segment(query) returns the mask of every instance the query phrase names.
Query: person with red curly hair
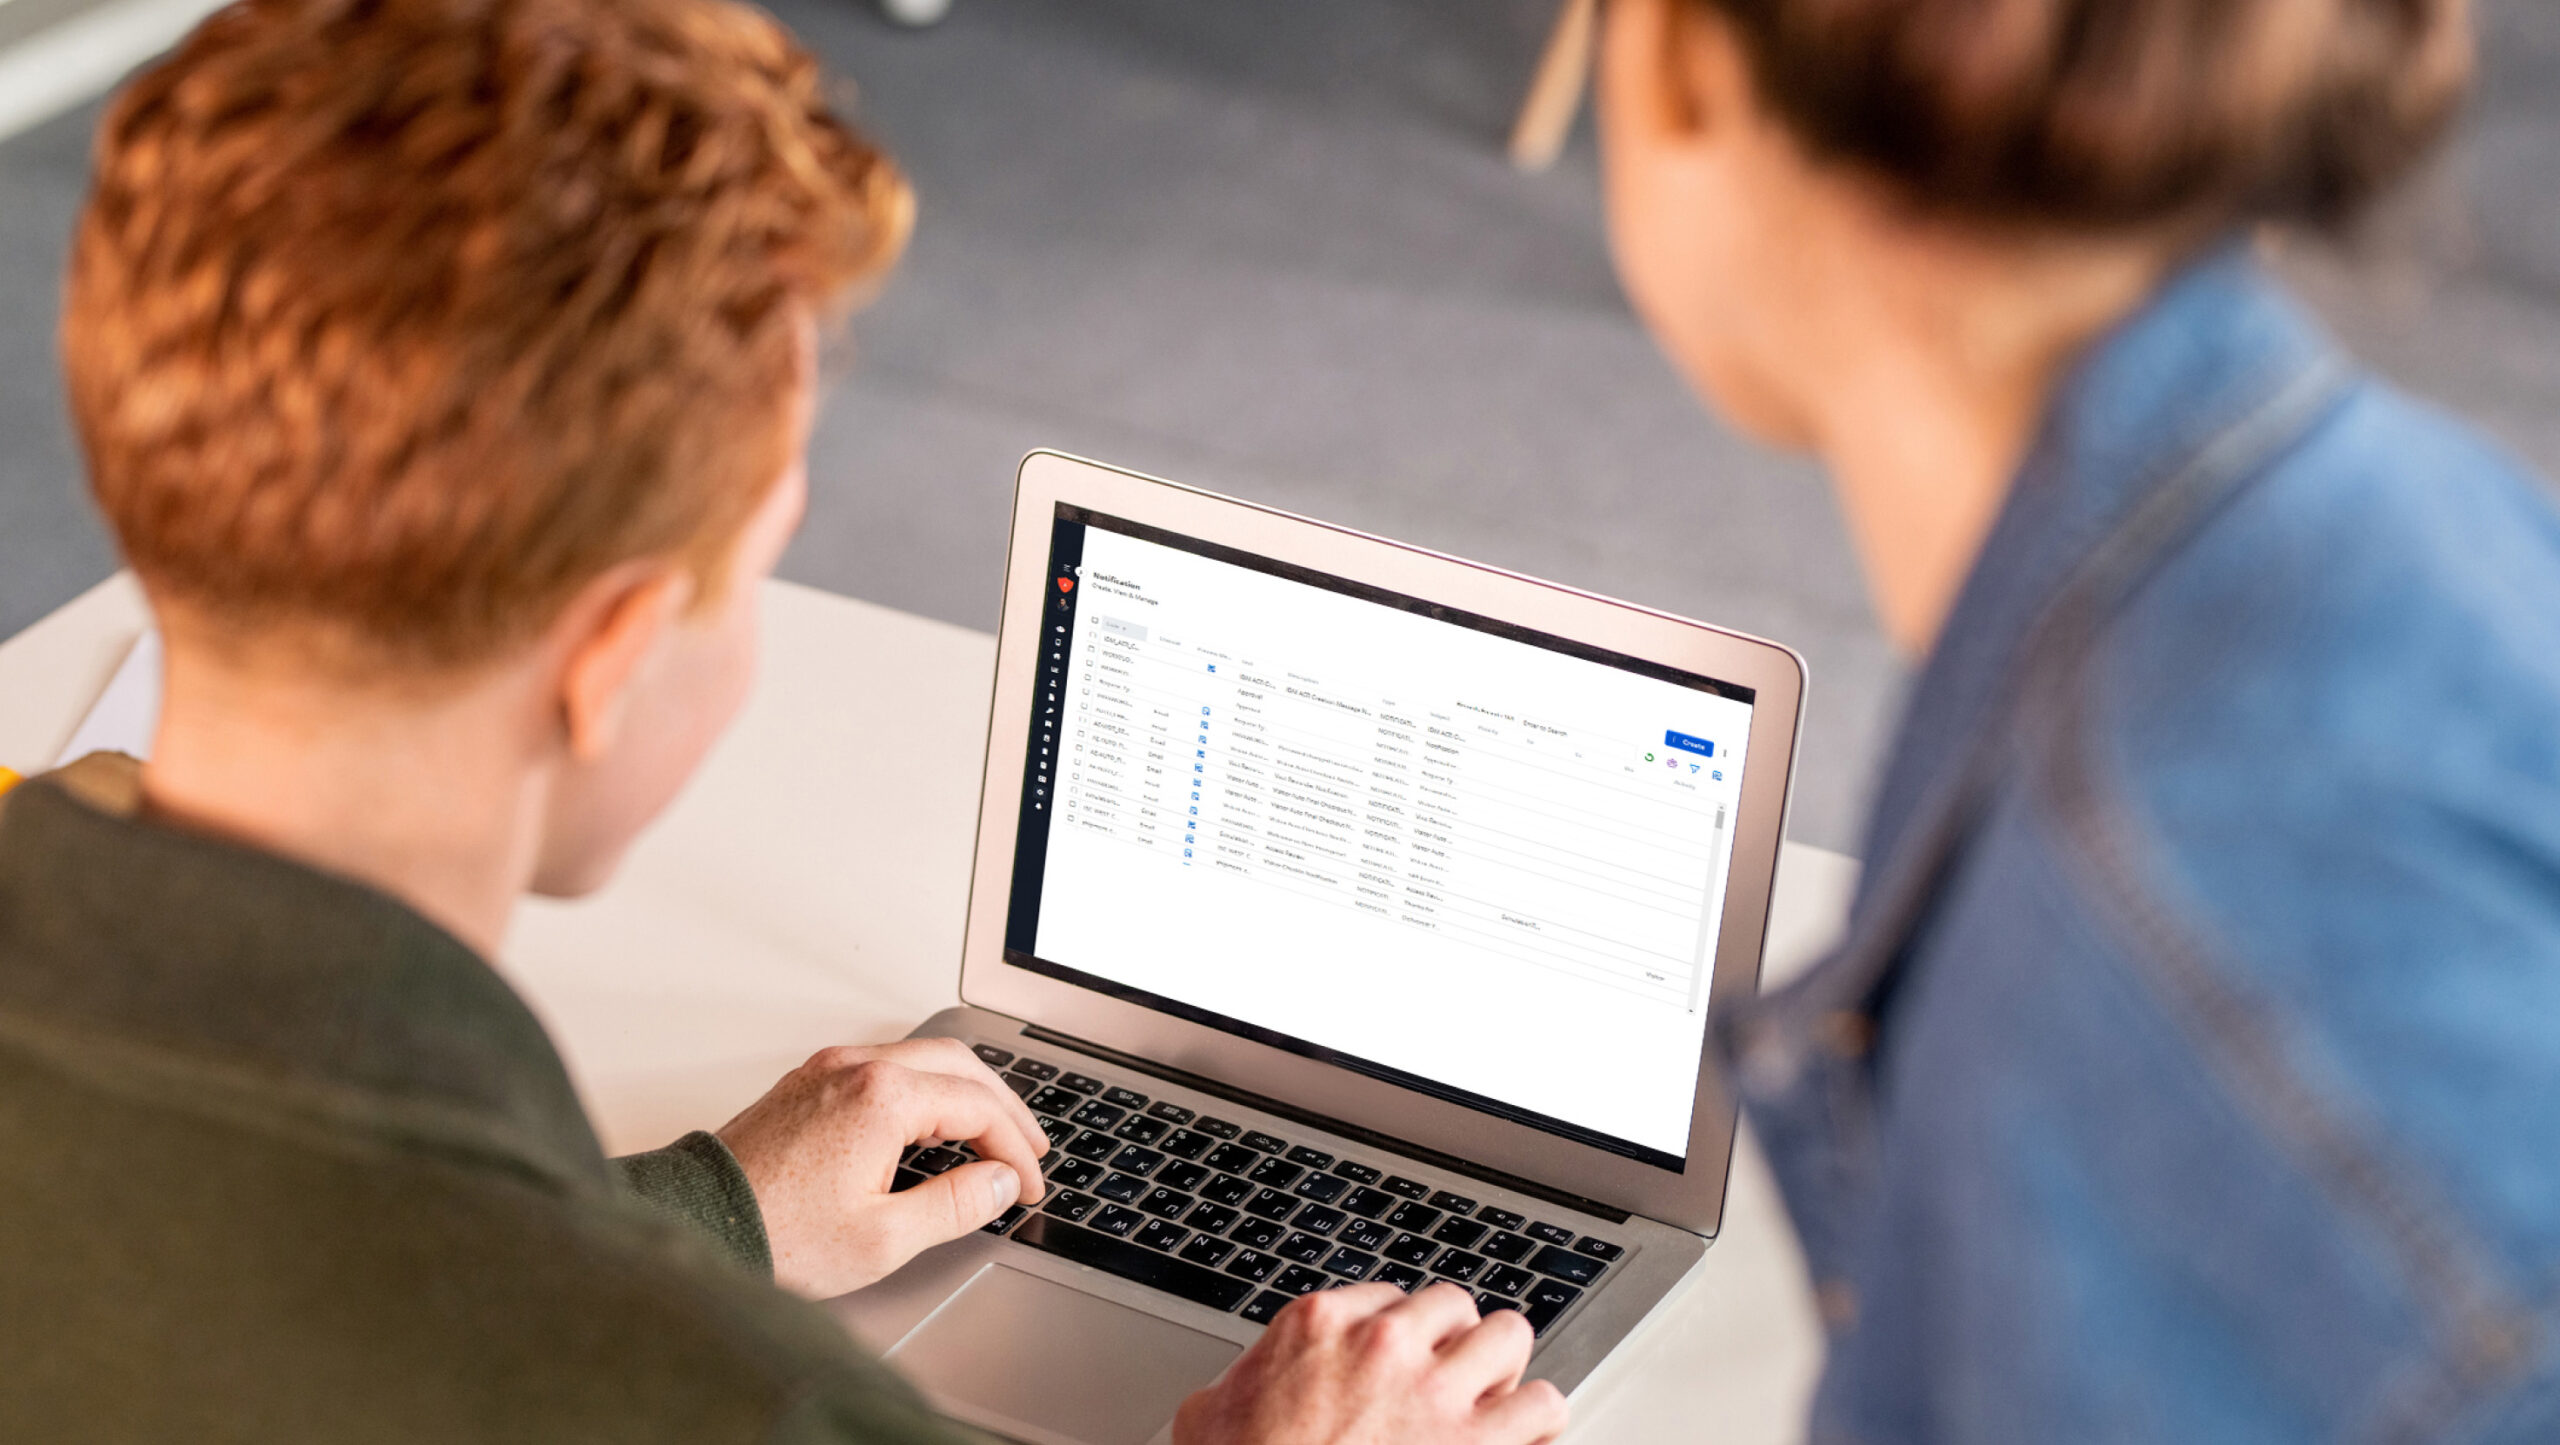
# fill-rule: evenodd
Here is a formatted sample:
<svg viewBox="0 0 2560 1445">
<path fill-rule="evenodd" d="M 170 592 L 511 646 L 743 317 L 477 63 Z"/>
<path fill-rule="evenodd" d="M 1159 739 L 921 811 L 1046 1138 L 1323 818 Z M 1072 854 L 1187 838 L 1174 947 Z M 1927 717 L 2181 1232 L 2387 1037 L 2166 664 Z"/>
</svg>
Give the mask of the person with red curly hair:
<svg viewBox="0 0 2560 1445">
<path fill-rule="evenodd" d="M 148 766 L 103 754 L 13 790 L 0 808 L 0 1434 L 82 1441 L 952 1441 L 962 1437 L 815 1306 L 1042 1195 L 1046 1140 L 1029 1110 L 962 1044 L 937 1039 L 824 1050 L 722 1129 L 608 1162 L 540 1025 L 491 967 L 519 897 L 592 891 L 691 774 L 744 699 L 755 661 L 758 594 L 801 515 L 819 332 L 886 274 L 914 209 L 897 168 L 828 109 L 816 67 L 766 15 L 722 0 L 246 0 L 218 13 L 110 106 L 73 248 L 61 342 L 93 491 L 166 636 L 164 705 Z M 1564 1423 L 1553 1387 L 1521 1384 L 1530 1328 L 1446 1285 L 1410 1298 L 1379 1286 L 1298 1305 L 1187 1416 L 1222 1442 L 1352 1439 L 1528 1445 Z M 892 1193 L 903 1146 L 965 1139 L 980 1159 Z"/>
</svg>

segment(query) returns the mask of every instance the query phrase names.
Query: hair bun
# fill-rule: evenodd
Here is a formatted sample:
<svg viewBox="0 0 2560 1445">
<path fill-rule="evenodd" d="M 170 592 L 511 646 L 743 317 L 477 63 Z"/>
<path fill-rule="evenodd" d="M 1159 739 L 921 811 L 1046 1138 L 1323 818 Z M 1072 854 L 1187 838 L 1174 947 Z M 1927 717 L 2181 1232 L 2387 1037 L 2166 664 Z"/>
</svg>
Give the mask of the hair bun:
<svg viewBox="0 0 2560 1445">
<path fill-rule="evenodd" d="M 2465 0 L 1693 0 L 1733 22 L 1765 100 L 1819 155 L 1863 166 L 1889 178 L 1923 206 L 1989 220 L 2095 229 L 2280 220 L 2333 229 L 2350 221 L 2429 150 L 2460 101 L 2471 73 L 2472 37 Z"/>
</svg>

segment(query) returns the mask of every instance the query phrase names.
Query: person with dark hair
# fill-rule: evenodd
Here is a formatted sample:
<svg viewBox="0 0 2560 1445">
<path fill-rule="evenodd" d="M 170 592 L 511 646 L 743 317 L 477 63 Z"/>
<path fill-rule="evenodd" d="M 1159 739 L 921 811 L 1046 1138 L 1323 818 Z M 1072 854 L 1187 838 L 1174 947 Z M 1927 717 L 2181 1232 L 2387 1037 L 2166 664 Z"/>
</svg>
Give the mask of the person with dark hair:
<svg viewBox="0 0 2560 1445">
<path fill-rule="evenodd" d="M 1602 45 L 1602 145 L 1613 242 L 1627 291 L 1675 366 L 1739 428 L 1826 462 L 1887 632 L 1922 664 L 1877 797 L 1848 936 L 1810 975 L 1723 1020 L 1717 1044 L 1787 1194 L 1830 1336 L 1811 1433 L 1838 1441 L 2560 1439 L 2560 520 L 2546 485 L 2469 429 L 2358 371 L 2259 263 L 2263 238 L 2345 228 L 2429 149 L 2463 94 L 2472 44 L 2462 0 L 1613 0 Z"/>
</svg>

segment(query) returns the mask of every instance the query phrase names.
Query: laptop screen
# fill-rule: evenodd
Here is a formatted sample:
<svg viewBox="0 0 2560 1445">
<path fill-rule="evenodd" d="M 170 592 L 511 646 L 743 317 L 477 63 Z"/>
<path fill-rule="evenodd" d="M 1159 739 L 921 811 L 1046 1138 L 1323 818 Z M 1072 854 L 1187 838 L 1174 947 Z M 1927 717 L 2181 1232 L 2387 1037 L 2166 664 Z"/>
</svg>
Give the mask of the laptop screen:
<svg viewBox="0 0 2560 1445">
<path fill-rule="evenodd" d="M 1753 702 L 1752 690 L 1064 504 L 1052 525 L 1040 657 L 1005 938 L 1007 962 L 1676 1171 L 1684 1166 Z"/>
</svg>

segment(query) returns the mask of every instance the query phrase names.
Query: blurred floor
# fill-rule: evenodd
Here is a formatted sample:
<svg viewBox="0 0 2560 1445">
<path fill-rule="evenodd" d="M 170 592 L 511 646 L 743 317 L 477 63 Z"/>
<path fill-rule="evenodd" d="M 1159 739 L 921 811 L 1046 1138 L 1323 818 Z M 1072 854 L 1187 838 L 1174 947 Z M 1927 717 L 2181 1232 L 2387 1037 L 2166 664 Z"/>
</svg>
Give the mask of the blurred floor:
<svg viewBox="0 0 2560 1445">
<path fill-rule="evenodd" d="M 1854 850 L 1858 814 L 1904 671 L 1875 630 L 1830 497 L 1809 467 L 1743 445 L 1696 409 L 1632 322 L 1608 275 L 1587 129 L 1553 173 L 1523 178 L 1503 164 L 1499 145 L 1552 11 L 1552 0 L 1295 0 L 1290 5 L 1210 6 L 1176 0 L 963 0 L 940 29 L 899 33 L 858 0 L 780 0 L 773 8 L 860 91 L 858 112 L 916 175 L 924 214 L 911 260 L 883 300 L 855 324 L 856 357 L 836 375 L 814 450 L 815 502 L 784 575 L 975 627 L 993 625 L 1013 464 L 1028 447 L 1057 446 L 1779 638 L 1810 657 L 1813 682 L 1792 832 L 1808 842 Z M 2560 471 L 2560 9 L 2543 0 L 2488 0 L 2483 95 L 2459 146 L 2353 258 L 2297 254 L 2288 264 L 2356 346 L 2413 388 L 2476 416 L 2549 471 Z M 105 573 L 111 559 L 79 496 L 51 355 L 56 277 L 94 108 L 0 144 L 0 636 L 16 630 Z"/>
</svg>

